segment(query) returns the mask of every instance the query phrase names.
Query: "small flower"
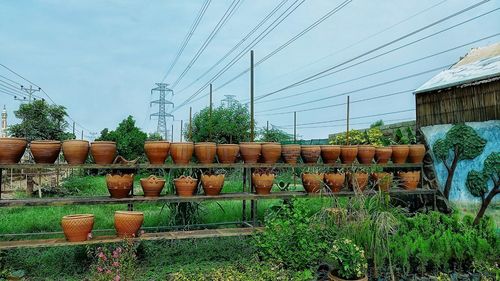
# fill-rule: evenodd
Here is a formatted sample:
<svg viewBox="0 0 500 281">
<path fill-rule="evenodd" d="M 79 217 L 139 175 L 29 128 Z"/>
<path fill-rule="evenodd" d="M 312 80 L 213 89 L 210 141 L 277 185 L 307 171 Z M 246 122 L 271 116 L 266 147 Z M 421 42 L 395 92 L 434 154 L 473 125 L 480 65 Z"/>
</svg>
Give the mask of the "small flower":
<svg viewBox="0 0 500 281">
<path fill-rule="evenodd" d="M 111 270 L 107 269 L 109 270 L 106 270 L 106 274 L 111 274 Z"/>
<path fill-rule="evenodd" d="M 101 267 L 97 267 L 97 271 L 99 272 L 103 272 L 103 268 Z"/>
<path fill-rule="evenodd" d="M 121 279 L 119 275 L 116 275 L 114 279 L 114 281 L 120 281 Z"/>
<path fill-rule="evenodd" d="M 87 239 L 88 240 L 89 240 L 93 238 L 92 232 L 90 232 L 89 234 L 88 232 Z M 100 248 L 97 249 L 100 250 Z"/>
<path fill-rule="evenodd" d="M 121 263 L 115 261 L 115 263 L 114 261 L 112 265 L 115 267 L 118 267 L 120 264 Z"/>
</svg>

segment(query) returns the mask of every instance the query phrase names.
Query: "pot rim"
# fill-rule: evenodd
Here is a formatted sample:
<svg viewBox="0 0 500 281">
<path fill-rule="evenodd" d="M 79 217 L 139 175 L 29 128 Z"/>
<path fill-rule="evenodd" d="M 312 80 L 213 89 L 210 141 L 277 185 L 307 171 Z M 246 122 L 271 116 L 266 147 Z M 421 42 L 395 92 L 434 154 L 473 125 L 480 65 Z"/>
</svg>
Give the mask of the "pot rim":
<svg viewBox="0 0 500 281">
<path fill-rule="evenodd" d="M 170 144 L 170 142 L 165 140 L 147 140 L 146 139 L 145 144 L 150 143 L 165 143 Z"/>
<path fill-rule="evenodd" d="M 410 145 L 404 144 L 399 144 L 395 145 L 391 145 L 391 149 L 393 147 L 408 147 L 408 149 Z"/>
<path fill-rule="evenodd" d="M 209 145 L 214 146 L 218 145 L 214 142 L 199 142 L 195 143 L 195 147 L 197 145 Z"/>
<path fill-rule="evenodd" d="M 233 146 L 238 146 L 239 148 L 239 145 L 237 144 L 217 144 L 218 148 L 220 146 L 226 146 L 226 147 L 230 146 L 235 147 Z"/>
<path fill-rule="evenodd" d="M 73 219 L 90 218 L 95 218 L 95 215 L 93 214 L 73 214 L 64 216 L 63 217 L 62 219 Z"/>
<path fill-rule="evenodd" d="M 263 144 L 259 142 L 241 142 L 239 143 L 240 147 L 242 145 L 257 145 L 261 146 Z"/>
<path fill-rule="evenodd" d="M 18 140 L 28 142 L 27 139 L 23 138 L 11 137 L 2 137 L 1 136 L 0 141 L 5 140 Z"/>
<path fill-rule="evenodd" d="M 61 144 L 61 141 L 55 140 L 34 140 L 30 142 L 30 146 L 32 144 Z"/>
<path fill-rule="evenodd" d="M 157 181 L 164 182 L 167 181 L 163 178 L 155 177 L 156 182 Z M 152 179 L 153 178 L 149 178 L 149 177 L 147 178 L 141 178 L 140 181 L 142 182 L 144 181 L 148 181 Z"/>
<path fill-rule="evenodd" d="M 89 141 L 85 140 L 78 140 L 75 139 L 71 140 L 65 140 L 61 143 L 65 144 L 63 143 L 75 142 L 84 143 L 82 142 L 89 144 Z"/>
<path fill-rule="evenodd" d="M 144 212 L 134 211 L 115 211 L 115 215 L 120 214 L 135 216 L 144 216 Z"/>
<path fill-rule="evenodd" d="M 302 145 L 298 144 L 282 144 L 282 146 L 299 146 L 299 147 Z"/>
<path fill-rule="evenodd" d="M 329 145 L 320 145 L 321 148 L 326 147 L 341 147 L 341 145 L 327 144 Z"/>
<path fill-rule="evenodd" d="M 194 145 L 194 142 L 171 142 L 171 145 L 184 145 L 188 144 L 189 146 L 189 144 Z"/>
<path fill-rule="evenodd" d="M 133 173 L 131 174 L 106 174 L 106 177 L 112 177 L 110 178 L 117 177 L 121 177 L 119 178 L 128 177 L 132 177 L 133 179 L 134 175 Z"/>
<path fill-rule="evenodd" d="M 90 145 L 95 145 L 95 144 L 99 145 L 100 144 L 115 144 L 116 146 L 116 142 L 112 141 L 94 141 L 90 143 L 92 144 Z"/>
<path fill-rule="evenodd" d="M 358 145 L 341 145 L 341 148 L 358 148 Z"/>
</svg>

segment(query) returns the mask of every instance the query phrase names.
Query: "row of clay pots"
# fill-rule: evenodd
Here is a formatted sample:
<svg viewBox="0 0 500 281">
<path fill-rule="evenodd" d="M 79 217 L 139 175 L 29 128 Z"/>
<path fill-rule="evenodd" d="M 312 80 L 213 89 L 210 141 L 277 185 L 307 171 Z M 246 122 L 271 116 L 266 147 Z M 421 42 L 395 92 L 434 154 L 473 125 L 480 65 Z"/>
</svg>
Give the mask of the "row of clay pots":
<svg viewBox="0 0 500 281">
<path fill-rule="evenodd" d="M 94 224 L 94 214 L 76 214 L 62 217 L 61 225 L 67 241 L 72 242 L 80 242 L 85 241 L 91 238 L 91 234 Z M 122 238 L 131 237 L 137 237 L 139 230 L 143 223 L 144 219 L 144 215 L 142 212 L 128 211 L 116 211 L 114 217 L 114 224 L 117 236 Z"/>
</svg>

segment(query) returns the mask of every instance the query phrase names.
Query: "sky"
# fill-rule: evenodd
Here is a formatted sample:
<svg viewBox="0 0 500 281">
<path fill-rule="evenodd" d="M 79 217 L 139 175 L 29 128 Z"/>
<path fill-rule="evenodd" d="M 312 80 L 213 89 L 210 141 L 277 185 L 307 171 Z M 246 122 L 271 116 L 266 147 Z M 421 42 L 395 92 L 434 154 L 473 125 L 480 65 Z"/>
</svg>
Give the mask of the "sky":
<svg viewBox="0 0 500 281">
<path fill-rule="evenodd" d="M 335 73 L 313 81 L 277 92 L 255 102 L 257 127 L 263 127 L 268 122 L 292 134 L 293 111 L 297 111 L 297 134 L 304 139 L 327 138 L 329 134 L 345 130 L 346 100 L 350 95 L 351 127 L 357 129 L 368 127 L 371 122 L 381 119 L 388 123 L 415 119 L 415 101 L 412 91 L 467 53 L 473 47 L 484 46 L 500 41 L 500 9 L 500 0 L 491 0 L 470 10 L 366 55 L 362 55 L 392 41 L 482 1 L 434 0 L 382 1 L 352 0 L 341 9 L 255 68 L 255 97 L 277 91 L 331 67 Z M 170 0 L 131 1 L 27 0 L 14 1 L 0 0 L 0 62 L 43 89 L 55 103 L 65 106 L 71 118 L 77 122 L 77 132 L 83 130 L 85 138 L 90 139 L 104 128 L 114 129 L 118 123 L 129 115 L 134 117 L 139 127 L 148 132 L 156 131 L 157 120 L 148 116 L 159 109 L 149 104 L 158 96 L 151 96 L 151 89 L 164 77 L 205 0 L 176 1 Z M 174 88 L 173 102 L 177 107 L 199 90 L 204 89 L 189 103 L 174 110 L 174 140 L 179 140 L 180 120 L 189 121 L 189 106 L 195 113 L 208 105 L 208 88 L 202 88 L 280 14 L 293 3 L 303 3 L 253 48 L 256 62 L 278 48 L 343 2 L 335 0 L 289 0 L 250 38 L 205 76 L 199 78 L 240 41 L 282 1 L 241 0 L 232 16 L 213 38 L 186 74 Z M 164 82 L 172 85 L 188 65 L 233 1 L 229 0 L 212 0 L 181 56 Z M 246 73 L 223 87 L 218 87 L 250 67 L 250 54 L 246 51 L 239 60 L 213 82 L 213 106 L 219 106 L 225 95 L 235 95 L 238 101 L 247 102 L 250 96 L 250 75 Z M 16 92 L 4 81 L 30 86 L 28 82 L 0 66 L 0 79 L 3 83 L 1 89 L 10 93 Z M 10 123 L 16 123 L 13 112 L 21 103 L 0 90 L 0 106 L 6 105 Z M 432 36 L 428 36 L 468 20 L 470 21 Z M 441 52 L 442 54 L 411 62 Z M 427 36 L 419 42 L 404 45 Z M 44 93 L 37 93 L 40 97 L 47 98 Z M 332 85 L 325 89 L 310 91 Z"/>
</svg>

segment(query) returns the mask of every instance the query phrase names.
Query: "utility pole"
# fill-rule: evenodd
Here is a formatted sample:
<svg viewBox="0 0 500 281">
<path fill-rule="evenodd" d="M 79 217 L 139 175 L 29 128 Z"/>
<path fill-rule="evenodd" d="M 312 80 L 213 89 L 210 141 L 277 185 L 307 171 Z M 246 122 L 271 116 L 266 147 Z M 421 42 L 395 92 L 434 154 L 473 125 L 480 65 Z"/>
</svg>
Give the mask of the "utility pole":
<svg viewBox="0 0 500 281">
<path fill-rule="evenodd" d="M 250 122 L 251 128 L 250 141 L 254 141 L 254 91 L 254 52 L 255 51 L 251 50 L 250 55 L 250 104 L 251 124 Z"/>
<path fill-rule="evenodd" d="M 31 84 L 29 88 L 25 88 L 25 87 L 21 85 L 21 90 L 27 93 L 28 97 L 28 103 L 31 104 L 32 100 L 36 100 L 33 96 L 34 93 L 40 91 L 41 89 L 39 86 L 38 89 L 34 89 Z M 26 101 L 26 97 L 21 98 L 23 99 L 16 97 L 18 96 L 14 96 L 14 99 L 20 101 L 24 102 Z"/>
<path fill-rule="evenodd" d="M 72 126 L 72 130 L 73 136 L 75 136 L 76 139 L 75 130 L 75 123 L 73 120 Z"/>
<path fill-rule="evenodd" d="M 294 111 L 294 143 L 296 143 L 296 111 Z"/>
<path fill-rule="evenodd" d="M 209 115 L 210 119 L 212 115 L 212 103 L 213 105 L 212 97 L 213 99 L 212 92 L 212 84 L 210 84 L 209 89 L 210 89 L 209 92 Z"/>
<path fill-rule="evenodd" d="M 347 96 L 347 118 L 346 116 L 347 123 L 346 140 L 346 144 L 348 145 L 350 144 L 349 137 L 349 113 L 350 107 L 349 109 L 350 105 L 350 98 L 351 97 Z"/>
<path fill-rule="evenodd" d="M 189 132 L 188 130 L 189 141 L 192 141 L 192 107 L 190 107 L 189 120 Z"/>
<path fill-rule="evenodd" d="M 180 142 L 184 141 L 183 140 L 183 121 L 181 118 L 181 121 L 180 125 L 181 123 L 180 128 Z"/>
<path fill-rule="evenodd" d="M 158 104 L 158 112 L 151 114 L 150 117 L 158 117 L 157 131 L 156 132 L 164 137 L 164 139 L 168 139 L 168 133 L 166 121 L 167 117 L 174 119 L 174 116 L 171 114 L 166 112 L 166 105 L 171 105 L 173 110 L 174 105 L 171 100 L 174 93 L 172 89 L 168 88 L 168 84 L 164 83 L 156 83 L 157 87 L 156 87 L 151 90 L 151 95 L 156 93 L 159 94 L 159 99 L 150 102 L 150 108 L 154 104 Z M 173 131 L 171 133 L 173 136 Z"/>
<path fill-rule="evenodd" d="M 174 130 L 173 132 L 174 128 L 174 126 L 172 123 L 171 128 L 171 142 L 173 142 L 174 141 L 173 137 L 174 133 L 173 135 Z"/>
</svg>

